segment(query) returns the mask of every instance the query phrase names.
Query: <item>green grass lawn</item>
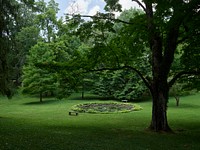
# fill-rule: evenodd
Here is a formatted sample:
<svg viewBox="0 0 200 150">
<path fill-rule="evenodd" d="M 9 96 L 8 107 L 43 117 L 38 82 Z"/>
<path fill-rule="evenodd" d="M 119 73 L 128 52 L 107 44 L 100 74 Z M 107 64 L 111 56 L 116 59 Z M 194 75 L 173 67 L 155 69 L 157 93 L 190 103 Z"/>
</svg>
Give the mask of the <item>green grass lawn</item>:
<svg viewBox="0 0 200 150">
<path fill-rule="evenodd" d="M 168 116 L 169 124 L 175 132 L 175 134 L 157 133 L 153 133 L 146 130 L 151 120 L 151 101 L 137 102 L 144 109 L 140 111 L 134 111 L 129 113 L 101 114 L 94 114 L 82 113 L 77 116 L 69 116 L 68 113 L 73 105 L 88 102 L 96 102 L 99 100 L 82 100 L 75 95 L 61 101 L 50 98 L 44 99 L 44 103 L 40 104 L 38 98 L 33 98 L 20 96 L 16 96 L 11 100 L 7 100 L 6 98 L 0 97 L 0 150 L 178 150 L 199 150 L 200 148 L 200 98 L 200 94 L 197 94 L 180 98 L 180 106 L 176 108 L 175 99 L 169 99 Z"/>
</svg>

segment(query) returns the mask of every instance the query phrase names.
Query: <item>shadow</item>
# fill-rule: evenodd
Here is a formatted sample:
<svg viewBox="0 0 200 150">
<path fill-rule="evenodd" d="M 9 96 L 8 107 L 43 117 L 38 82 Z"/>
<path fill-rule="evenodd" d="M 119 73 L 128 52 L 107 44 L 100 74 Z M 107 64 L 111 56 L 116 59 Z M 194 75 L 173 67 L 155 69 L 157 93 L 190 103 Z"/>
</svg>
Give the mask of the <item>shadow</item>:
<svg viewBox="0 0 200 150">
<path fill-rule="evenodd" d="M 149 102 L 153 101 L 151 99 L 151 97 L 142 97 L 140 98 L 134 99 L 129 101 L 129 102 L 138 103 Z"/>
<path fill-rule="evenodd" d="M 24 103 L 23 105 L 41 105 L 50 104 L 54 104 L 60 102 L 60 100 L 45 100 L 42 102 L 39 101 L 33 102 Z"/>
<path fill-rule="evenodd" d="M 85 98 L 78 97 L 70 98 L 70 100 L 92 100 L 90 101 L 95 100 L 93 101 L 97 100 L 101 100 L 103 101 L 110 100 L 117 100 L 113 98 L 109 98 L 97 97 L 90 96 L 88 97 L 83 97 Z"/>
<path fill-rule="evenodd" d="M 74 96 L 67 98 L 70 100 L 106 100 L 104 101 L 109 100 L 117 100 L 117 99 L 110 97 L 103 97 L 95 95 L 87 95 L 82 98 L 81 96 Z"/>
<path fill-rule="evenodd" d="M 173 108 L 185 109 L 186 108 L 199 109 L 200 107 L 199 105 L 192 104 L 188 104 L 182 103 L 180 102 L 179 106 L 175 106 L 177 105 L 171 103 L 171 104 L 167 106 Z"/>
<path fill-rule="evenodd" d="M 104 97 L 96 95 L 86 95 L 82 98 L 81 96 L 72 96 L 67 99 L 70 100 L 81 100 L 85 101 L 83 100 L 91 101 L 89 100 L 94 101 L 98 100 L 103 101 L 107 101 L 112 100 L 117 102 L 121 102 L 122 100 L 123 99 L 118 99 L 111 97 Z M 151 101 L 151 97 L 147 96 L 143 97 L 135 99 L 129 99 L 128 102 L 136 103 L 149 102 Z"/>
<path fill-rule="evenodd" d="M 11 118 L 3 116 L 4 117 L 0 116 L 1 121 L 6 120 L 10 120 Z"/>
</svg>

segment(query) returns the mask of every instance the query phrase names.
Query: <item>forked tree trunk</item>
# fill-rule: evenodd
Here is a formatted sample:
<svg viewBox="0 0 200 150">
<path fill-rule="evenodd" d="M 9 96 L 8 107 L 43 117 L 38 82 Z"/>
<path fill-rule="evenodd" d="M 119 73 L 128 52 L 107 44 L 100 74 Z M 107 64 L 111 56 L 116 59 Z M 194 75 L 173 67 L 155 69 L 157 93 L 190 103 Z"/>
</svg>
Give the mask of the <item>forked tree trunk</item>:
<svg viewBox="0 0 200 150">
<path fill-rule="evenodd" d="M 179 96 L 174 95 L 176 96 L 174 96 L 176 101 L 176 105 L 178 108 L 179 104 L 179 100 L 180 102 Z"/>
</svg>

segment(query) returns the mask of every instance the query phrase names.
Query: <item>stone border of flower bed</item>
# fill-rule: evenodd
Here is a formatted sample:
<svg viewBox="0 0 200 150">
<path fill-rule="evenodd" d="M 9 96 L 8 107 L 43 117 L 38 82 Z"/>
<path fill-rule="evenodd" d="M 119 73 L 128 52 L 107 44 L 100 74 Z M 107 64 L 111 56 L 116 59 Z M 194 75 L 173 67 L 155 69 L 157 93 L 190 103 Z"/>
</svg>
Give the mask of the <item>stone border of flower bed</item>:
<svg viewBox="0 0 200 150">
<path fill-rule="evenodd" d="M 142 110 L 142 107 L 136 104 L 128 103 L 109 102 L 98 102 L 93 103 L 84 103 L 75 105 L 71 108 L 72 110 L 73 111 L 81 113 L 91 113 L 100 114 L 117 113 L 125 113 L 133 111 L 137 111 Z"/>
</svg>

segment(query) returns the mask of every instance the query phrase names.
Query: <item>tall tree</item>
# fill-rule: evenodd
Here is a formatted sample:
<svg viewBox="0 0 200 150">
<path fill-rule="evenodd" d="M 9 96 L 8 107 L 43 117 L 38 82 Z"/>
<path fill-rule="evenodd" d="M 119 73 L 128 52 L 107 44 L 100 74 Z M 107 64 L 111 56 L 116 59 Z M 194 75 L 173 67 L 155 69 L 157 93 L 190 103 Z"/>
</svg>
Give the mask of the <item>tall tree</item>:
<svg viewBox="0 0 200 150">
<path fill-rule="evenodd" d="M 122 29 L 124 39 L 124 48 L 121 46 L 121 50 L 117 50 L 117 46 L 110 50 L 107 45 L 100 40 L 96 40 L 94 47 L 94 51 L 91 51 L 93 56 L 89 55 L 90 59 L 92 56 L 95 63 L 99 62 L 97 66 L 93 66 L 96 71 L 106 70 L 129 69 L 137 72 L 151 93 L 153 105 L 152 106 L 152 118 L 149 129 L 156 131 L 171 131 L 171 130 L 168 124 L 167 113 L 167 105 L 169 97 L 169 89 L 175 82 L 178 79 L 184 75 L 197 75 L 199 79 L 200 72 L 199 67 L 195 63 L 185 64 L 185 66 L 177 70 L 172 70 L 172 66 L 179 43 L 185 45 L 185 49 L 180 49 L 183 56 L 195 56 L 195 59 L 191 59 L 186 62 L 193 62 L 200 58 L 199 51 L 199 43 L 197 42 L 200 36 L 200 27 L 195 25 L 195 22 L 199 21 L 200 17 L 200 0 L 173 0 L 169 1 L 159 0 L 145 0 L 141 1 L 137 0 L 131 0 L 137 3 L 143 10 L 143 14 L 134 15 L 129 21 L 112 18 L 112 15 L 97 14 L 96 16 L 90 16 L 93 20 L 93 22 L 88 22 L 79 27 L 83 27 L 81 31 L 89 36 L 93 36 L 96 38 L 99 32 L 88 32 L 88 30 L 96 28 L 102 34 L 102 28 L 104 34 L 113 30 L 112 25 L 113 21 L 126 24 L 124 32 Z M 151 68 L 151 74 L 144 74 L 143 69 L 133 65 L 131 65 L 131 61 L 126 61 L 126 59 L 131 60 L 142 57 L 140 56 L 146 56 Z M 121 6 L 118 4 L 119 0 L 106 0 L 106 9 L 110 12 L 121 10 Z M 121 38 L 115 39 L 113 42 L 119 43 Z M 80 19 L 80 15 L 75 16 L 75 20 Z M 123 56 L 123 51 L 129 55 Z M 127 51 L 127 45 L 131 50 L 129 51 Z M 89 67 L 84 69 L 92 70 Z M 113 63 L 114 59 L 118 63 Z M 116 45 L 118 44 L 112 44 L 112 47 Z M 108 30 L 104 30 L 106 26 Z M 194 41 L 189 37 L 193 37 Z M 115 33 L 118 30 L 114 30 Z M 97 53 L 94 53 L 95 49 Z M 116 58 L 122 58 L 121 60 Z M 116 57 L 121 56 L 123 57 Z M 185 58 L 189 57 L 182 57 Z"/>
<path fill-rule="evenodd" d="M 50 0 L 47 4 L 44 0 L 38 0 L 40 1 L 36 2 L 36 5 L 39 11 L 39 15 L 38 13 L 34 23 L 41 29 L 41 34 L 47 42 L 55 41 L 56 35 L 56 33 L 58 29 L 58 23 L 56 15 L 58 13 L 59 7 L 58 9 L 58 5 L 54 0 Z"/>
<path fill-rule="evenodd" d="M 11 76 L 13 80 L 14 78 L 15 83 L 18 87 L 21 83 L 22 67 L 24 64 L 26 60 L 26 56 L 28 53 L 31 47 L 35 45 L 38 41 L 46 41 L 50 42 L 54 39 L 55 41 L 57 26 L 57 21 L 56 14 L 58 10 L 58 4 L 53 0 L 52 0 L 47 3 L 43 1 L 38 1 L 34 3 L 34 7 L 35 6 L 33 10 L 28 7 L 25 5 L 21 4 L 18 10 L 18 30 L 13 36 L 13 49 L 9 55 L 10 59 L 9 63 L 13 69 L 12 68 Z"/>
<path fill-rule="evenodd" d="M 56 57 L 51 45 L 48 43 L 39 42 L 39 43 L 32 47 L 28 56 L 26 65 L 24 66 L 23 71 L 23 92 L 26 93 L 34 95 L 38 94 L 40 97 L 40 102 L 42 102 L 43 94 L 50 92 L 52 92 L 56 90 L 56 84 L 57 80 L 56 75 L 55 73 L 52 73 L 47 70 L 39 68 L 36 65 L 39 63 L 50 63 L 54 61 Z"/>
<path fill-rule="evenodd" d="M 8 55 L 9 51 L 12 47 L 12 40 L 13 30 L 16 26 L 17 28 L 18 20 L 18 15 L 19 17 L 18 10 L 21 3 L 22 2 L 25 4 L 30 6 L 33 5 L 33 0 L 20 0 L 22 1 L 13 0 L 8 1 L 6 0 L 1 0 L 0 3 L 0 92 L 4 95 L 8 95 L 6 96 L 11 97 L 12 94 L 10 89 L 10 85 L 11 83 L 9 78 L 9 74 Z"/>
<path fill-rule="evenodd" d="M 15 47 L 13 47 L 14 49 L 10 52 L 9 59 L 9 64 L 12 65 L 12 69 L 13 68 L 11 73 L 12 79 L 16 80 L 15 81 L 15 85 L 17 86 L 20 86 L 22 81 L 21 80 L 22 72 L 22 68 L 24 65 L 26 61 L 26 55 L 28 55 L 29 51 L 33 45 L 34 46 L 40 39 L 42 39 L 39 35 L 39 29 L 34 26 L 27 26 L 29 27 L 24 27 L 17 33 L 16 34 L 14 38 L 15 42 L 14 40 Z"/>
<path fill-rule="evenodd" d="M 25 62 L 25 58 L 29 51 L 32 46 L 36 44 L 39 39 L 41 39 L 41 36 L 40 38 L 39 33 L 40 29 L 35 26 L 37 25 L 33 24 L 33 23 L 36 16 L 36 12 L 31 9 L 25 5 L 23 4 L 21 4 L 18 10 L 18 16 L 19 14 L 17 21 L 18 19 L 17 27 L 13 28 L 16 30 L 12 37 L 12 48 L 9 54 L 9 65 L 10 65 L 12 69 L 11 70 L 10 75 L 16 86 L 20 86 L 21 84 L 22 66 L 23 66 Z"/>
<path fill-rule="evenodd" d="M 178 78 L 185 74 L 199 74 L 199 67 L 197 68 L 186 67 L 185 69 L 178 73 L 174 72 L 172 80 L 168 80 L 169 75 L 172 71 L 171 68 L 174 58 L 175 53 L 179 44 L 187 41 L 185 40 L 189 38 L 188 34 L 191 33 L 190 36 L 194 36 L 196 40 L 199 35 L 199 27 L 195 26 L 193 20 L 199 20 L 200 16 L 199 14 L 200 2 L 197 0 L 191 0 L 187 1 L 181 0 L 172 1 L 154 0 L 155 1 L 147 0 L 143 0 L 143 3 L 137 0 L 132 0 L 142 7 L 145 13 L 146 19 L 146 30 L 148 42 L 148 48 L 149 46 L 152 62 L 151 61 L 152 71 L 152 78 L 150 81 L 144 78 L 142 79 L 151 92 L 153 104 L 152 109 L 152 120 L 150 125 L 150 129 L 157 131 L 169 131 L 171 130 L 168 124 L 167 115 L 167 106 L 169 89 L 174 83 Z M 193 54 L 190 49 L 187 48 L 183 53 L 189 51 Z M 110 1 L 108 0 L 107 6 L 111 6 Z M 116 0 L 114 5 L 118 5 L 118 0 Z M 199 44 L 195 46 L 199 50 Z M 199 51 L 197 56 L 199 59 Z M 188 41 L 189 43 L 192 41 Z"/>
</svg>

